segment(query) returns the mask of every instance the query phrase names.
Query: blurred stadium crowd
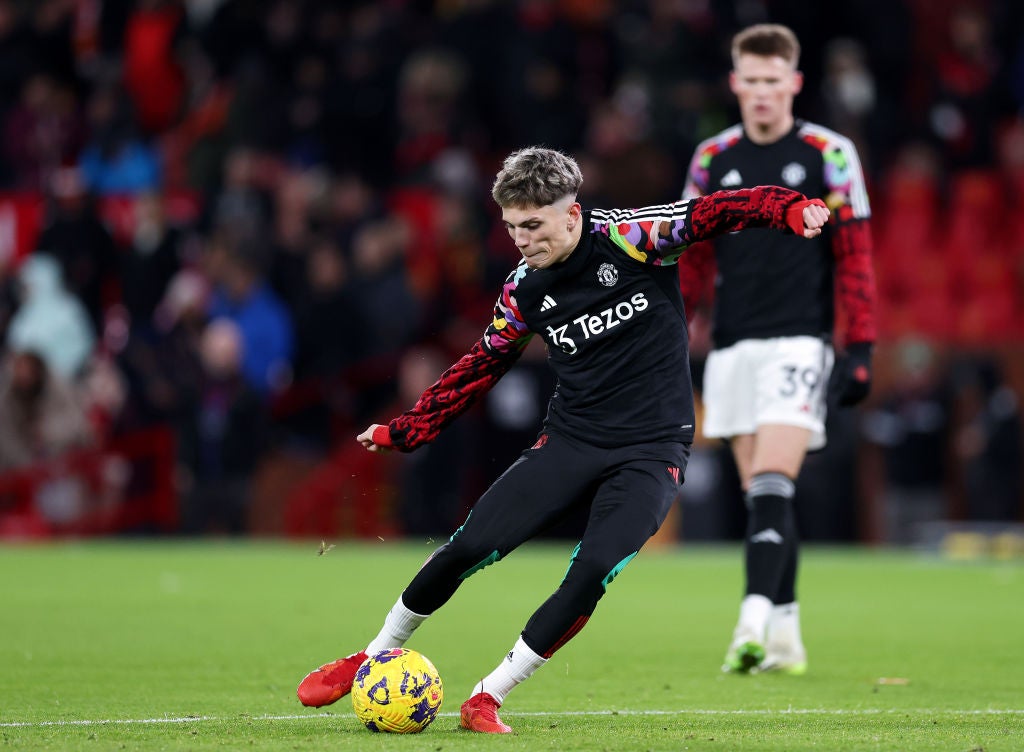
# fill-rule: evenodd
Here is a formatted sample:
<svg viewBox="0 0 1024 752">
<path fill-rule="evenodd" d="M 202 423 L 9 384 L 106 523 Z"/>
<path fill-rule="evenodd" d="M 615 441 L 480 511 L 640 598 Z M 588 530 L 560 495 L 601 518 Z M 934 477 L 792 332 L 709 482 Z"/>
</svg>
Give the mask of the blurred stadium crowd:
<svg viewBox="0 0 1024 752">
<path fill-rule="evenodd" d="M 573 153 L 584 167 L 584 205 L 635 206 L 678 198 L 695 143 L 738 119 L 727 84 L 731 33 L 750 23 L 771 20 L 791 25 L 802 41 L 806 83 L 795 110 L 856 140 L 871 185 L 882 332 L 875 394 L 863 409 L 833 417 L 831 448 L 809 463 L 802 486 L 804 535 L 827 540 L 906 541 L 916 520 L 1021 520 L 1021 398 L 1024 370 L 1024 5 L 1010 0 L 860 0 L 812 4 L 788 0 L 378 0 L 0 0 L 0 337 L 4 352 L 0 407 L 0 537 L 133 531 L 326 536 L 448 533 L 485 485 L 533 438 L 552 387 L 541 353 L 532 351 L 479 406 L 432 445 L 409 457 L 367 455 L 352 439 L 359 430 L 402 409 L 483 332 L 499 283 L 518 260 L 489 199 L 490 180 L 508 151 L 537 142 Z M 742 500 L 727 497 L 728 455 L 712 445 L 697 447 L 675 532 L 692 539 L 739 536 Z M 696 332 L 694 362 L 699 370 L 703 342 Z"/>
</svg>

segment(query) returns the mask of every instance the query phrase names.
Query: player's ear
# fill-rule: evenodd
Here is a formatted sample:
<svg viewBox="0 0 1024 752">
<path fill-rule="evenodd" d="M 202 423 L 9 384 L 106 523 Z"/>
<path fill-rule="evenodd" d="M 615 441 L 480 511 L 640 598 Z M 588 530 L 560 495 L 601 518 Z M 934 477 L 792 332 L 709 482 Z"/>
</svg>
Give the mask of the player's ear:
<svg viewBox="0 0 1024 752">
<path fill-rule="evenodd" d="M 793 89 L 792 91 L 793 95 L 799 94 L 802 90 L 804 82 L 804 76 L 802 71 L 796 70 L 793 75 Z"/>
<path fill-rule="evenodd" d="M 738 93 L 737 87 L 738 81 L 736 71 L 732 70 L 729 74 L 729 84 L 730 90 L 734 95 Z"/>
<path fill-rule="evenodd" d="M 568 209 L 567 228 L 570 231 L 574 230 L 582 215 L 582 206 L 577 202 L 573 202 Z"/>
</svg>

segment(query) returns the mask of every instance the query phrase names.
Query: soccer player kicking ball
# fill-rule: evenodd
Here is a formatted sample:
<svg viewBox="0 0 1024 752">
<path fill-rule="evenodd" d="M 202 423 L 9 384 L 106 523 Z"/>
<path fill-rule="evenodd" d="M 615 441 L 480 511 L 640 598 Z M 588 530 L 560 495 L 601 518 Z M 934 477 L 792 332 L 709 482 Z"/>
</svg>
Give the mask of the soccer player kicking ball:
<svg viewBox="0 0 1024 752">
<path fill-rule="evenodd" d="M 813 239 L 830 217 L 825 205 L 786 188 L 766 187 L 716 193 L 692 200 L 629 210 L 583 210 L 576 198 L 583 180 L 577 163 L 565 154 L 545 148 L 527 148 L 509 155 L 491 188 L 507 231 L 524 258 L 506 280 L 483 338 L 426 390 L 412 408 L 386 425 L 373 424 L 356 438 L 369 451 L 411 451 L 428 442 L 486 392 L 513 366 L 532 337 L 541 336 L 559 383 L 538 438 L 479 499 L 460 528 L 428 558 L 390 610 L 378 635 L 360 652 L 322 666 L 304 677 L 296 693 L 305 706 L 324 707 L 350 692 L 357 667 L 376 651 L 404 646 L 418 626 L 448 601 L 466 578 L 502 558 L 562 518 L 574 506 L 587 504 L 590 516 L 561 585 L 531 616 L 511 650 L 475 687 L 461 709 L 461 726 L 487 734 L 512 731 L 496 714 L 510 691 L 534 672 L 583 628 L 609 585 L 661 525 L 683 481 L 694 430 L 694 404 L 689 372 L 686 321 L 674 263 L 683 250 L 695 241 L 750 227 L 767 227 Z"/>
<path fill-rule="evenodd" d="M 796 480 L 807 453 L 825 446 L 826 388 L 832 371 L 834 396 L 841 407 L 859 402 L 869 393 L 872 344 L 875 338 L 875 286 L 872 266 L 868 198 L 856 151 L 851 141 L 819 125 L 794 119 L 791 107 L 803 81 L 797 67 L 800 45 L 790 29 L 765 23 L 743 30 L 733 39 L 731 87 L 739 102 L 742 122 L 697 146 L 682 198 L 692 198 L 719 189 L 778 183 L 826 199 L 836 216 L 829 232 L 807 244 L 760 230 L 717 238 L 712 248 L 697 246 L 680 261 L 681 284 L 689 311 L 715 268 L 714 348 L 708 357 L 704 374 L 704 435 L 728 439 L 749 509 L 745 546 L 746 591 L 722 669 L 734 672 L 774 670 L 797 675 L 806 672 L 807 657 L 801 636 L 796 592 L 798 545 L 793 501 Z M 834 288 L 847 313 L 846 353 L 833 372 Z"/>
</svg>

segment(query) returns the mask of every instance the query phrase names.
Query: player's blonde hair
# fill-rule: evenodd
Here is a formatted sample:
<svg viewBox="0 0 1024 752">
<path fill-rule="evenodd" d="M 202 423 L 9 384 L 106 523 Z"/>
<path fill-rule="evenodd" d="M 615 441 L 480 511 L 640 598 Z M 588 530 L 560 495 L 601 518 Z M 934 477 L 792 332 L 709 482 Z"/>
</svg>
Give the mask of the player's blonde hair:
<svg viewBox="0 0 1024 752">
<path fill-rule="evenodd" d="M 550 205 L 568 196 L 576 197 L 582 183 L 582 175 L 576 160 L 556 150 L 533 146 L 514 152 L 507 157 L 492 186 L 492 197 L 500 207 L 541 207 Z"/>
<path fill-rule="evenodd" d="M 744 54 L 748 54 L 766 57 L 781 57 L 791 64 L 794 69 L 798 66 L 801 49 L 800 44 L 794 32 L 785 25 L 764 23 L 751 26 L 737 33 L 732 40 L 731 51 L 734 66 L 738 64 L 739 57 Z"/>
</svg>

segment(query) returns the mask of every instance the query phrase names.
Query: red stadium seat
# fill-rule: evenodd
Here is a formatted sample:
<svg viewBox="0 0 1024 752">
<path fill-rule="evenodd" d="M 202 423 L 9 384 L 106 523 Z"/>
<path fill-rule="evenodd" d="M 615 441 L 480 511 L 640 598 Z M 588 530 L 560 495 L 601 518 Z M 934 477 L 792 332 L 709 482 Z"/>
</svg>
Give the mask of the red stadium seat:
<svg viewBox="0 0 1024 752">
<path fill-rule="evenodd" d="M 996 172 L 976 170 L 956 174 L 951 178 L 949 197 L 942 234 L 953 253 L 969 253 L 980 244 L 985 245 L 993 242 L 1004 221 L 1006 214 L 1005 188 L 1000 177 Z"/>
</svg>

